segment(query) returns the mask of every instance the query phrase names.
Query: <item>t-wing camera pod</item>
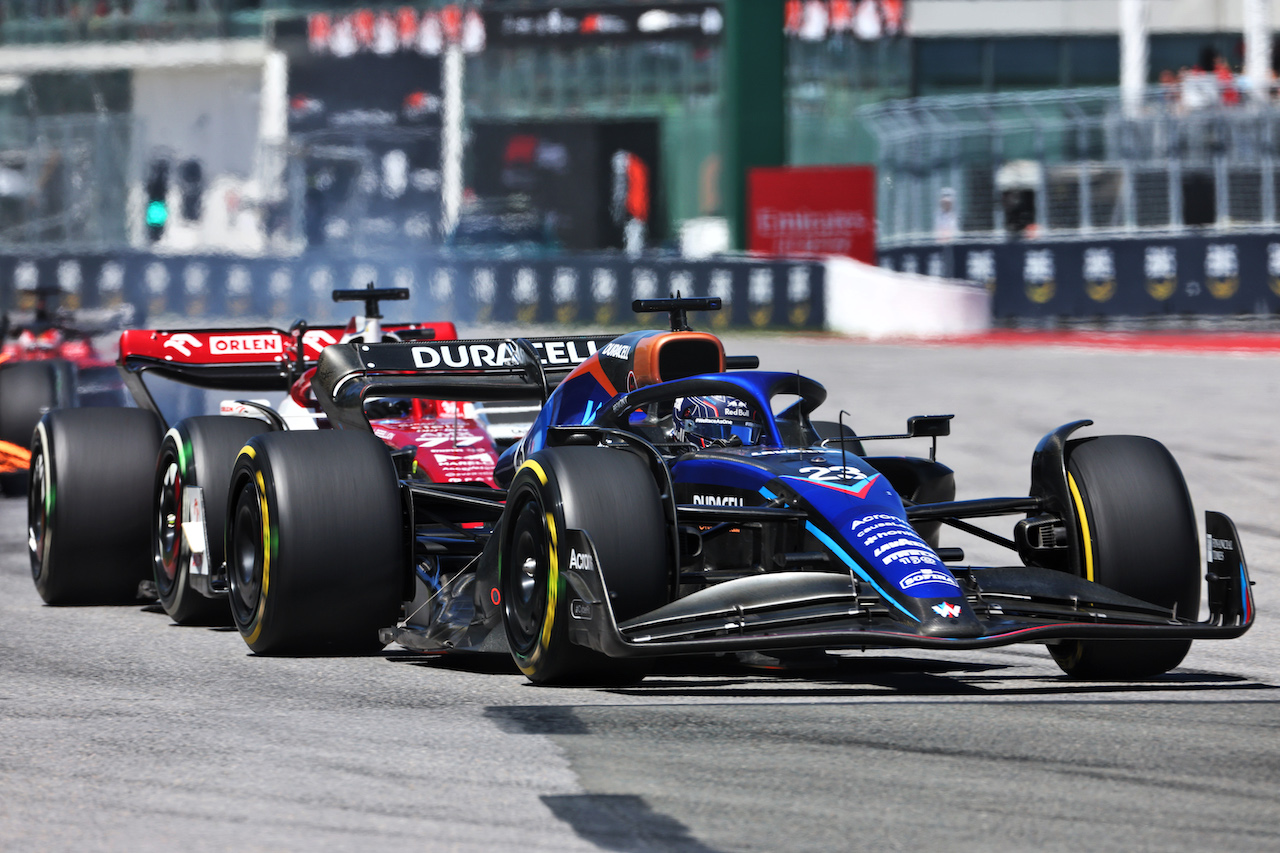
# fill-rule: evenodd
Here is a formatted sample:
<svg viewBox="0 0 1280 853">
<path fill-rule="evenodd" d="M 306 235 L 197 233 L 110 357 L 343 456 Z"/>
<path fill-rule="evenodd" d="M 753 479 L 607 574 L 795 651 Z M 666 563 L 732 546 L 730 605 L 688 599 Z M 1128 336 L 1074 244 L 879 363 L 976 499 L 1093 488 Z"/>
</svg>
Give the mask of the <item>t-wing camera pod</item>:
<svg viewBox="0 0 1280 853">
<path fill-rule="evenodd" d="M 379 343 L 382 339 L 380 320 L 382 319 L 379 302 L 389 300 L 407 300 L 411 297 L 408 288 L 376 288 L 371 281 L 365 289 L 335 289 L 332 293 L 332 297 L 335 302 L 350 301 L 364 302 L 365 306 L 364 311 L 365 325 L 362 335 L 366 343 Z"/>
<path fill-rule="evenodd" d="M 365 324 L 361 334 L 365 342 L 378 343 L 382 341 L 380 301 L 392 300 L 397 301 L 408 300 L 411 294 L 407 288 L 375 288 L 371 281 L 365 289 L 335 289 L 332 293 L 333 302 L 354 301 L 365 303 L 364 314 Z M 289 332 L 295 335 L 297 344 L 295 371 L 300 376 L 306 369 L 306 364 L 304 340 L 309 327 L 308 323 L 303 319 L 299 319 L 290 327 Z"/>
<path fill-rule="evenodd" d="M 699 298 L 695 297 L 682 297 L 678 293 L 672 298 L 639 299 L 632 302 L 632 310 L 636 313 L 653 313 L 668 312 L 671 331 L 691 331 L 686 315 L 686 311 L 719 311 L 722 306 L 722 300 L 718 297 Z"/>
<path fill-rule="evenodd" d="M 670 321 L 671 331 L 692 331 L 688 324 L 686 311 L 719 311 L 722 307 L 722 300 L 718 297 L 681 297 L 678 291 L 675 297 L 633 300 L 632 309 L 634 313 L 653 313 L 668 312 Z M 755 356 L 725 356 L 725 370 L 755 369 L 759 367 L 759 358 Z"/>
</svg>

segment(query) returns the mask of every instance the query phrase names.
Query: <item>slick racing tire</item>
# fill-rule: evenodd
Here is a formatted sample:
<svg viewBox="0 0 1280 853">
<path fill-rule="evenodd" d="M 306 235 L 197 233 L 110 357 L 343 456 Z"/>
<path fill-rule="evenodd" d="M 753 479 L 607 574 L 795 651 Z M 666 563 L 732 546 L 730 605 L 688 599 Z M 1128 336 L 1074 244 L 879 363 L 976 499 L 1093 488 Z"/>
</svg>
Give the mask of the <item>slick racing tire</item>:
<svg viewBox="0 0 1280 853">
<path fill-rule="evenodd" d="M 36 427 L 32 449 L 31 488 L 28 497 L 28 538 L 32 572 L 37 591 L 50 605 L 131 603 L 137 600 L 139 583 L 148 578 L 151 552 L 152 484 L 155 461 L 163 437 L 160 419 L 150 411 L 130 408 L 60 409 L 46 414 Z"/>
<path fill-rule="evenodd" d="M 394 625 L 399 617 L 408 564 L 407 541 L 398 479 L 388 448 L 370 433 L 337 430 L 310 432 L 268 432 L 251 437 L 239 454 L 230 479 L 226 531 L 226 548 L 230 604 L 234 622 L 248 646 L 258 654 L 359 654 L 380 650 L 379 630 Z"/>
<path fill-rule="evenodd" d="M 1068 474 L 1078 517 L 1085 577 L 1122 593 L 1164 607 L 1175 608 L 1179 618 L 1197 619 L 1200 601 L 1199 543 L 1193 506 L 1180 469 L 1168 450 L 1156 440 L 1135 436 L 1105 436 L 1071 442 L 1068 446 Z M 1054 659 L 1066 674 L 1077 678 L 1118 679 L 1151 677 L 1171 670 L 1181 662 L 1190 648 L 1191 640 L 1069 640 L 1049 646 Z"/>
<path fill-rule="evenodd" d="M 34 428 L 46 411 L 76 406 L 76 387 L 75 366 L 59 358 L 45 361 L 17 362 L 0 367 L 0 440 L 30 450 Z M 9 473 L 0 473 L 0 492 L 6 495 L 21 495 L 26 493 L 29 475 L 25 470 Z"/>
<path fill-rule="evenodd" d="M 585 531 L 592 542 L 617 622 L 654 610 L 668 601 L 671 553 L 661 500 L 654 478 L 643 459 L 627 450 L 567 445 L 534 453 L 519 469 L 509 490 L 500 543 L 499 572 L 504 624 L 511 652 L 518 667 L 531 681 L 541 684 L 613 684 L 639 681 L 647 670 L 642 662 L 611 659 L 592 649 L 571 642 L 569 635 L 571 593 L 563 573 L 569 563 L 569 549 L 564 546 L 564 532 L 571 528 Z"/>
<path fill-rule="evenodd" d="M 208 567 L 219 567 L 224 559 L 224 532 L 227 504 L 227 491 L 238 454 L 250 437 L 273 429 L 271 425 L 257 418 L 222 416 L 199 416 L 181 420 L 165 435 L 155 469 L 152 561 L 157 593 L 165 612 L 178 624 L 227 624 L 231 618 L 224 596 L 209 598 L 192 588 L 189 579 L 192 555 L 183 534 L 183 490 L 188 487 L 202 488 L 205 524 L 205 562 Z"/>
</svg>

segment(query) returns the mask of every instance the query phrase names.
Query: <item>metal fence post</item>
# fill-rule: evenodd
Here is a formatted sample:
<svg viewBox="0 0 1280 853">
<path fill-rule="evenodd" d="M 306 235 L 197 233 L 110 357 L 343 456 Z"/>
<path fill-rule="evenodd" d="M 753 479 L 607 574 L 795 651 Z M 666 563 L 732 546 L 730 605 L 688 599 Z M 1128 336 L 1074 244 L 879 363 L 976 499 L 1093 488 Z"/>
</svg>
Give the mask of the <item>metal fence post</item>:
<svg viewBox="0 0 1280 853">
<path fill-rule="evenodd" d="M 1168 187 L 1170 215 L 1170 225 L 1176 229 L 1180 229 L 1185 226 L 1183 198 L 1183 189 L 1181 161 L 1180 157 L 1173 157 L 1169 159 L 1168 173 Z"/>
<path fill-rule="evenodd" d="M 1261 219 L 1263 224 L 1270 225 L 1275 224 L 1275 171 L 1274 148 L 1274 123 L 1263 114 L 1259 117 L 1262 124 L 1262 139 L 1260 163 L 1261 193 Z"/>
<path fill-rule="evenodd" d="M 1215 188 L 1215 226 L 1224 227 L 1228 226 L 1231 220 L 1230 211 L 1230 196 L 1227 163 L 1227 157 L 1220 151 L 1214 153 L 1213 162 L 1213 169 Z"/>
<path fill-rule="evenodd" d="M 1135 171 L 1133 144 L 1133 130 L 1127 120 L 1122 119 L 1120 125 L 1120 142 L 1122 153 L 1122 205 L 1123 221 L 1125 230 L 1135 230 L 1137 221 Z"/>
<path fill-rule="evenodd" d="M 1089 162 L 1081 161 L 1078 165 L 1077 177 L 1078 185 L 1079 228 L 1082 233 L 1089 233 L 1092 229 L 1092 185 Z"/>
</svg>

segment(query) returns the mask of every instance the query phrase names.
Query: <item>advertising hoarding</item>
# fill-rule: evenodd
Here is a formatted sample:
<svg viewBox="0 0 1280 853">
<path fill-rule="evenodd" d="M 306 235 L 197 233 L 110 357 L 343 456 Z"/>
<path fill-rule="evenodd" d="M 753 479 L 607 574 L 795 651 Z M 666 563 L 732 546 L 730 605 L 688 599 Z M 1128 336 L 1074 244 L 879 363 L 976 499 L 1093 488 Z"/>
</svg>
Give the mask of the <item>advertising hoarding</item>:
<svg viewBox="0 0 1280 853">
<path fill-rule="evenodd" d="M 748 250 L 766 255 L 782 257 L 843 255 L 868 263 L 875 263 L 875 172 L 870 166 L 818 167 L 772 167 L 751 169 L 748 178 Z"/>
</svg>

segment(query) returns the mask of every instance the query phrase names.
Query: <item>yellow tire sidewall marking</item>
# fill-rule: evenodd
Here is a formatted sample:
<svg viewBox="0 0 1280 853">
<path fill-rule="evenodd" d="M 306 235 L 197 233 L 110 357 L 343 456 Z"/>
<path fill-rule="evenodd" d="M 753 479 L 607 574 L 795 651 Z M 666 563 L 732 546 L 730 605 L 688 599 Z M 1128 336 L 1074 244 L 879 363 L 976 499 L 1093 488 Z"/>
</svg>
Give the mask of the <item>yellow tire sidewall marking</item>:
<svg viewBox="0 0 1280 853">
<path fill-rule="evenodd" d="M 545 649 L 550 645 L 558 594 L 558 567 L 557 530 L 551 513 L 547 512 L 545 516 L 549 539 L 549 554 L 547 607 L 539 644 L 539 650 Z"/>
<path fill-rule="evenodd" d="M 531 459 L 524 462 L 516 473 L 527 468 L 533 471 L 535 475 L 543 486 L 548 485 L 548 478 L 546 472 L 538 462 Z"/>
<path fill-rule="evenodd" d="M 1077 513 L 1082 537 L 1085 562 L 1085 574 L 1086 580 L 1093 581 L 1095 572 L 1090 530 L 1082 498 L 1073 476 L 1068 473 L 1068 485 Z"/>
<path fill-rule="evenodd" d="M 254 627 L 246 642 L 251 645 L 256 642 L 261 634 L 269 586 L 271 547 L 268 509 L 264 479 L 260 469 L 254 475 L 260 507 L 263 563 L 262 581 Z M 241 453 L 248 452 L 252 458 L 252 448 L 246 447 Z"/>
<path fill-rule="evenodd" d="M 524 663 L 517 661 L 518 668 L 526 675 L 532 676 L 536 670 L 536 665 L 544 652 L 550 645 L 554 628 L 554 620 L 558 598 L 558 541 L 557 530 L 552 514 L 548 511 L 545 516 L 549 542 L 548 543 L 547 602 L 543 625 L 539 634 L 538 642 Z"/>
<path fill-rule="evenodd" d="M 552 513 L 544 511 L 545 520 L 548 537 L 547 604 L 542 628 L 539 634 L 538 642 L 524 664 L 517 660 L 518 668 L 526 675 L 532 676 L 536 669 L 536 664 L 550 644 L 554 627 L 554 619 L 558 596 L 558 537 L 557 530 Z M 537 478 L 541 485 L 546 486 L 549 480 L 545 470 L 536 460 L 526 460 L 516 472 L 529 468 Z"/>
</svg>

